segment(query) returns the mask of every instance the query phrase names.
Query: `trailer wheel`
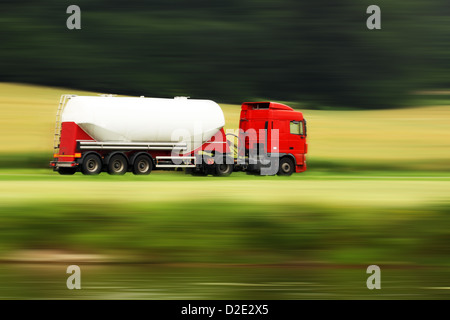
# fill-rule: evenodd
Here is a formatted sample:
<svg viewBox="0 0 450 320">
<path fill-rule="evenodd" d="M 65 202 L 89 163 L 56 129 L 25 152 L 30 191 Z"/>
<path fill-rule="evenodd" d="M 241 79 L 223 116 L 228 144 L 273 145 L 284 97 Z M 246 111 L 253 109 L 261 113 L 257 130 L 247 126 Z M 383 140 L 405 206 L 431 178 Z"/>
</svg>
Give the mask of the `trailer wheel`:
<svg viewBox="0 0 450 320">
<path fill-rule="evenodd" d="M 58 173 L 61 175 L 71 175 L 75 174 L 76 170 L 76 168 L 70 167 L 72 168 L 65 167 L 61 167 L 58 169 Z"/>
<path fill-rule="evenodd" d="M 293 160 L 287 157 L 283 157 L 279 162 L 279 166 L 278 175 L 283 176 L 290 176 L 294 171 L 294 164 Z"/>
<path fill-rule="evenodd" d="M 151 173 L 153 165 L 152 161 L 149 156 L 143 155 L 139 155 L 135 160 L 133 166 L 133 173 L 136 175 L 147 175 Z"/>
<path fill-rule="evenodd" d="M 233 169 L 233 165 L 224 163 L 222 164 L 216 164 L 215 166 L 215 170 L 214 175 L 217 176 L 228 176 L 232 173 Z"/>
<path fill-rule="evenodd" d="M 121 154 L 117 154 L 112 156 L 109 160 L 108 165 L 108 173 L 112 175 L 122 175 L 126 173 L 128 169 L 128 163 L 126 157 Z"/>
<path fill-rule="evenodd" d="M 85 158 L 82 163 L 81 168 L 82 173 L 86 175 L 96 175 L 100 173 L 102 169 L 102 163 L 101 159 L 98 155 L 94 154 L 90 154 L 85 157 Z"/>
</svg>

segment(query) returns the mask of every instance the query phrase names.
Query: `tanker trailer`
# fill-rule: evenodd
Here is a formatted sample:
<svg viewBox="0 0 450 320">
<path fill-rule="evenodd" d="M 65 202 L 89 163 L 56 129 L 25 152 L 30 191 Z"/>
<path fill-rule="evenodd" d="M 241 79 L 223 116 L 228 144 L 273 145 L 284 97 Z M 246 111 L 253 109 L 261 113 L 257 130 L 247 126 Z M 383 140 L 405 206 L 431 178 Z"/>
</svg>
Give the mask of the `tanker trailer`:
<svg viewBox="0 0 450 320">
<path fill-rule="evenodd" d="M 198 166 L 199 152 L 219 152 L 225 154 L 229 153 L 223 128 L 225 124 L 223 112 L 218 104 L 210 100 L 199 100 L 177 97 L 173 99 L 134 97 L 96 96 L 81 96 L 65 95 L 60 98 L 55 131 L 54 158 L 50 165 L 61 174 L 72 174 L 80 170 L 83 174 L 94 175 L 106 170 L 109 174 L 123 174 L 128 171 L 138 174 L 149 174 L 153 169 L 164 168 L 194 168 Z M 223 165 L 215 171 L 219 176 L 231 173 L 232 167 Z"/>
</svg>

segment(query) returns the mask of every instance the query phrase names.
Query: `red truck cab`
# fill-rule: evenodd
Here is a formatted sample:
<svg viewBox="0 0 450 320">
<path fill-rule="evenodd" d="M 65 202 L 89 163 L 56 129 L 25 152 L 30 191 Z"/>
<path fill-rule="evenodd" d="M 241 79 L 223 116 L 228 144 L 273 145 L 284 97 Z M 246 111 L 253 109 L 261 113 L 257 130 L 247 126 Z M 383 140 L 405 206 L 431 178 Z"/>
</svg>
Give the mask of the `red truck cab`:
<svg viewBox="0 0 450 320">
<path fill-rule="evenodd" d="M 240 155 L 249 158 L 249 165 L 248 170 L 256 172 L 261 170 L 261 166 L 260 159 L 265 158 L 276 159 L 278 162 L 276 167 L 278 175 L 289 175 L 295 172 L 302 172 L 306 170 L 306 163 L 305 154 L 307 153 L 306 130 L 306 121 L 301 113 L 286 105 L 272 102 L 246 102 L 242 104 L 240 119 L 240 141 L 243 145 L 240 149 Z"/>
</svg>

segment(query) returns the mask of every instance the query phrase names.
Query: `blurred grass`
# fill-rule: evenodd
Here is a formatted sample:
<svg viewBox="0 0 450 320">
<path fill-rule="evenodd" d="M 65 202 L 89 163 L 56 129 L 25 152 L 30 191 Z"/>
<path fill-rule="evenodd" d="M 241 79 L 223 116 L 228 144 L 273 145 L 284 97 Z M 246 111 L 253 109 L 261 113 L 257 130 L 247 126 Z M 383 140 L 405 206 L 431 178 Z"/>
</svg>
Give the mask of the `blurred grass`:
<svg viewBox="0 0 450 320">
<path fill-rule="evenodd" d="M 450 106 L 432 105 L 432 95 L 428 95 L 431 106 L 389 110 L 359 111 L 302 110 L 308 122 L 308 140 L 309 146 L 308 159 L 311 169 L 350 170 L 386 169 L 399 170 L 450 170 Z M 0 167 L 45 167 L 52 154 L 55 115 L 60 95 L 67 93 L 83 95 L 95 95 L 96 93 L 83 92 L 67 89 L 5 83 L 0 83 L 0 108 L 2 115 L 0 122 Z M 239 122 L 240 106 L 236 105 L 220 104 L 225 114 L 226 125 L 225 129 L 233 130 L 238 128 Z"/>
<path fill-rule="evenodd" d="M 450 205 L 426 207 L 380 209 L 371 207 L 329 207 L 325 205 L 301 205 L 297 203 L 271 204 L 258 204 L 233 201 L 226 202 L 205 201 L 200 205 L 194 201 L 148 203 L 144 204 L 130 203 L 117 205 L 87 202 L 72 202 L 63 203 L 19 204 L 13 206 L 1 205 L 0 243 L 3 254 L 23 249 L 32 250 L 55 249 L 78 252 L 107 254 L 120 257 L 119 261 L 157 263 L 185 262 L 222 263 L 254 263 L 271 264 L 323 262 L 327 263 L 369 265 L 374 262 L 384 265 L 450 265 L 449 231 Z"/>
<path fill-rule="evenodd" d="M 139 262 L 162 263 L 180 262 L 280 264 L 287 263 L 376 264 L 423 265 L 450 265 L 450 247 L 450 205 L 448 198 L 450 179 L 448 172 L 387 172 L 342 173 L 308 172 L 290 177 L 258 177 L 237 173 L 226 179 L 213 177 L 194 177 L 178 172 L 156 172 L 144 177 L 128 175 L 118 177 L 104 174 L 94 177 L 78 175 L 72 176 L 60 176 L 48 170 L 16 169 L 0 171 L 0 259 L 20 250 L 51 250 L 103 254 L 117 258 L 119 262 Z"/>
<path fill-rule="evenodd" d="M 92 177 L 79 174 L 72 176 L 61 176 L 48 170 L 43 172 L 29 169 L 30 170 L 0 170 L 0 203 L 8 205 L 31 203 L 37 204 L 51 201 L 57 204 L 69 202 L 73 199 L 78 199 L 82 202 L 107 204 L 169 202 L 182 202 L 197 201 L 200 206 L 209 201 L 245 201 L 249 203 L 278 203 L 281 207 L 286 203 L 292 203 L 293 199 L 300 204 L 311 204 L 326 203 L 331 206 L 356 205 L 381 208 L 394 206 L 403 207 L 447 200 L 450 177 L 449 173 L 436 173 L 432 176 L 427 172 L 402 176 L 391 172 L 372 172 L 353 174 L 308 173 L 286 177 L 271 176 L 267 177 L 246 175 L 245 173 L 235 173 L 228 178 L 212 177 L 193 177 L 180 172 L 155 172 L 145 177 L 128 174 L 123 176 L 111 176 L 104 174 Z"/>
</svg>

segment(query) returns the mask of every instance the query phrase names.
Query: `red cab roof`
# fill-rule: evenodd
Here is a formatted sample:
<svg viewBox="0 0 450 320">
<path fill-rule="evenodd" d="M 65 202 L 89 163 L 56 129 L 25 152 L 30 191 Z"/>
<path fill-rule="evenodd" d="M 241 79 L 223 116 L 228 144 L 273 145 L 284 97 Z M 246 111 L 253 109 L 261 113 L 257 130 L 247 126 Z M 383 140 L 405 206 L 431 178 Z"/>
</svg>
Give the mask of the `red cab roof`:
<svg viewBox="0 0 450 320">
<path fill-rule="evenodd" d="M 286 105 L 279 103 L 264 101 L 260 101 L 262 102 L 244 102 L 242 105 L 242 110 L 251 110 L 262 109 L 283 110 L 293 110 L 292 108 Z"/>
</svg>

